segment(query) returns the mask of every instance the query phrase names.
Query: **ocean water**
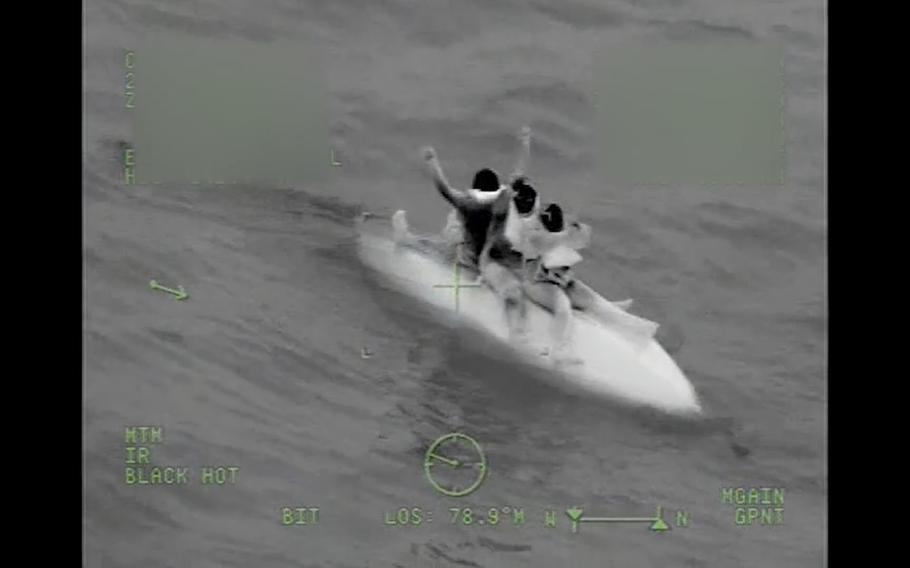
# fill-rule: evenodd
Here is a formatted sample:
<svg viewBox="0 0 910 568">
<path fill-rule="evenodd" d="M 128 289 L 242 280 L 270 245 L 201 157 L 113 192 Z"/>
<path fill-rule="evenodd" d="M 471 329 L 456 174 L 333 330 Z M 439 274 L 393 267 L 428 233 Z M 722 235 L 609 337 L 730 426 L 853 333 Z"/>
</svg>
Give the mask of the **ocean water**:
<svg viewBox="0 0 910 568">
<path fill-rule="evenodd" d="M 422 566 L 733 567 L 826 565 L 826 432 L 825 5 L 817 0 L 480 1 L 90 1 L 85 2 L 84 77 L 84 372 L 85 566 L 401 567 Z M 381 216 L 405 207 L 416 230 L 440 229 L 448 210 L 423 173 L 418 148 L 434 144 L 453 183 L 463 185 L 480 165 L 509 169 L 517 127 L 534 126 L 533 178 L 594 228 L 594 241 L 579 272 L 607 297 L 635 297 L 639 313 L 662 324 L 662 340 L 695 386 L 706 412 L 700 419 L 680 419 L 558 388 L 483 341 L 390 289 L 357 260 L 353 219 L 365 210 Z M 298 45 L 323 59 L 332 139 L 339 165 L 325 181 L 299 184 L 124 184 L 123 153 L 134 135 L 123 101 L 123 51 L 165 31 L 185 39 Z M 783 46 L 786 168 L 783 186 L 664 185 L 627 187 L 598 180 L 587 67 L 607 36 L 683 41 L 741 38 Z M 423 454 L 435 438 L 456 430 L 477 438 L 489 461 L 489 473 L 478 491 L 458 500 L 438 495 L 423 476 Z M 785 489 L 782 523 L 738 525 L 734 505 L 721 503 L 723 488 L 775 487 Z M 647 517 L 660 505 L 672 530 L 657 534 L 642 524 L 586 524 L 574 535 L 564 511 L 577 504 L 590 516 Z M 506 508 L 524 510 L 523 525 L 508 517 L 496 526 L 450 522 L 449 507 Z M 126 467 L 188 467 L 187 484 L 130 484 Z M 416 526 L 387 525 L 385 514 L 403 507 L 433 511 L 433 520 Z M 286 525 L 284 507 L 319 507 L 318 522 Z M 126 442 L 126 427 L 160 426 L 160 442 Z M 232 482 L 202 484 L 203 467 L 236 467 Z M 148 287 L 151 279 L 188 292 L 183 302 Z M 129 464 L 138 445 L 149 449 L 151 464 Z M 557 526 L 544 526 L 546 510 L 557 511 Z M 688 526 L 677 526 L 677 510 L 688 514 Z"/>
</svg>

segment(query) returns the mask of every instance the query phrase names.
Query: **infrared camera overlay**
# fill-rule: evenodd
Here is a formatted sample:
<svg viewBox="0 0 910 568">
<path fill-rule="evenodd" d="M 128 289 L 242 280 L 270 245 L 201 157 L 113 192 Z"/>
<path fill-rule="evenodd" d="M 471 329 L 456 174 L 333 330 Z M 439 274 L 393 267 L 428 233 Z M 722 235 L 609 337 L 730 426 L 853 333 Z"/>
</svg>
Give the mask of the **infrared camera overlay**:
<svg viewBox="0 0 910 568">
<path fill-rule="evenodd" d="M 826 5 L 818 0 L 731 2 L 477 1 L 87 0 L 84 11 L 84 424 L 84 566 L 303 567 L 815 567 L 827 564 L 826 67 Z"/>
</svg>

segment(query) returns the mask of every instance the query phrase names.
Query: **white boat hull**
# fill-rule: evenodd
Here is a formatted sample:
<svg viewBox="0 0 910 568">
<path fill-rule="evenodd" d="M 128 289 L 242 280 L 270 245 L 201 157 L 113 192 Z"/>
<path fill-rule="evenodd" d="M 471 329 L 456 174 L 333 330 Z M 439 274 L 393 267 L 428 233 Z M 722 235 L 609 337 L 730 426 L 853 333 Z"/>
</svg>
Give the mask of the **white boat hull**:
<svg viewBox="0 0 910 568">
<path fill-rule="evenodd" d="M 502 306 L 491 290 L 485 286 L 461 288 L 457 318 L 465 324 L 481 330 L 521 353 L 522 358 L 537 366 L 562 375 L 576 386 L 591 392 L 617 398 L 632 404 L 650 406 L 673 414 L 696 414 L 702 411 L 693 386 L 677 365 L 655 339 L 634 343 L 617 330 L 603 324 L 580 312 L 575 312 L 572 341 L 575 356 L 581 360 L 581 364 L 561 365 L 551 356 L 543 355 L 549 348 L 551 313 L 539 306 L 529 302 L 528 317 L 529 343 L 518 345 L 508 341 L 508 330 Z M 451 286 L 453 282 L 453 267 L 430 255 L 409 247 L 397 246 L 392 240 L 361 232 L 359 243 L 359 253 L 364 263 L 384 275 L 396 288 L 421 301 L 449 312 L 455 312 L 455 294 Z M 469 283 L 477 276 L 463 269 L 461 283 Z"/>
</svg>

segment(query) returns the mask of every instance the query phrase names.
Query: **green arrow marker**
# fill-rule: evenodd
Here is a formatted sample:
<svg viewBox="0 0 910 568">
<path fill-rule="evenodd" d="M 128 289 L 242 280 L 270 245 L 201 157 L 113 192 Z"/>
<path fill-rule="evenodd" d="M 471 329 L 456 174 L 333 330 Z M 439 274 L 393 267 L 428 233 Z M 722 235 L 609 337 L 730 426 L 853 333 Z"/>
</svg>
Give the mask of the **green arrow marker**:
<svg viewBox="0 0 910 568">
<path fill-rule="evenodd" d="M 572 522 L 572 532 L 576 534 L 579 521 L 580 521 L 583 510 L 577 507 L 573 507 L 566 510 L 566 514 Z"/>
<path fill-rule="evenodd" d="M 180 301 L 186 299 L 188 295 L 182 286 L 178 286 L 177 290 L 162 286 L 154 280 L 150 280 L 150 288 L 154 290 L 158 290 L 174 295 L 176 300 Z"/>
<path fill-rule="evenodd" d="M 656 515 L 654 521 L 649 528 L 653 531 L 657 532 L 661 532 L 669 530 L 669 526 L 666 524 L 662 518 L 662 508 L 658 505 Z"/>
</svg>

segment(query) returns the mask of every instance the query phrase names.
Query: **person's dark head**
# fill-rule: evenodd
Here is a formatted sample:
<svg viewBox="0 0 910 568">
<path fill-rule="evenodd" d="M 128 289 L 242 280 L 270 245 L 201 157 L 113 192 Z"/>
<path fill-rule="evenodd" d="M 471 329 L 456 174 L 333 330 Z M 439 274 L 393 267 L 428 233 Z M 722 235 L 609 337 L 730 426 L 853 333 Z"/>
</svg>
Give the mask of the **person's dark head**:
<svg viewBox="0 0 910 568">
<path fill-rule="evenodd" d="M 548 231 L 553 232 L 558 232 L 563 230 L 564 224 L 563 212 L 559 205 L 554 203 L 549 205 L 540 213 L 540 218 L 541 222 Z"/>
<path fill-rule="evenodd" d="M 476 171 L 472 184 L 472 188 L 480 191 L 489 192 L 497 191 L 500 187 L 499 179 L 496 173 L 490 169 L 486 168 Z"/>
<path fill-rule="evenodd" d="M 537 192 L 532 186 L 528 184 L 526 178 L 520 177 L 512 183 L 512 189 L 515 191 L 513 200 L 519 213 L 526 215 L 532 211 L 536 202 L 537 196 Z"/>
</svg>

